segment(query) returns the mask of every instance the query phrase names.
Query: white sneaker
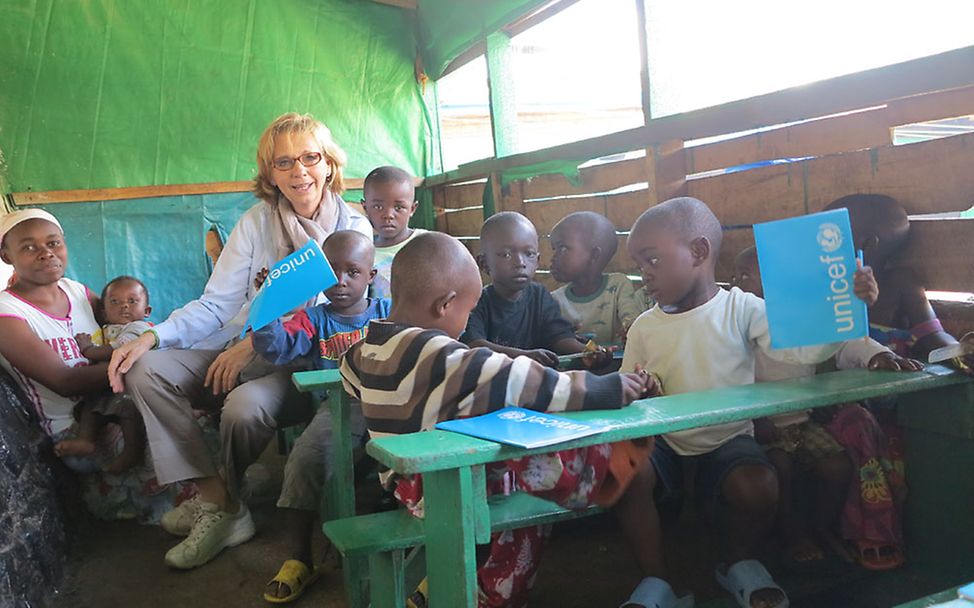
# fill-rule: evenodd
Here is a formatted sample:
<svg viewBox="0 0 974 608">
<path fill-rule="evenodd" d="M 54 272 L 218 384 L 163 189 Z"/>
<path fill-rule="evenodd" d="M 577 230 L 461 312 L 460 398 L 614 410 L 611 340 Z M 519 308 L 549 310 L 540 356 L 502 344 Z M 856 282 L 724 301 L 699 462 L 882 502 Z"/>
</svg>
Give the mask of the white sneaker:
<svg viewBox="0 0 974 608">
<path fill-rule="evenodd" d="M 199 510 L 189 535 L 186 539 L 168 551 L 165 556 L 165 563 L 173 568 L 190 569 L 203 565 L 212 559 L 225 548 L 235 546 L 247 541 L 255 535 L 255 527 L 249 511 L 242 502 L 236 514 L 221 511 L 216 504 L 200 502 Z"/>
<path fill-rule="evenodd" d="M 198 496 L 194 496 L 182 502 L 179 506 L 178 506 L 165 513 L 160 520 L 160 526 L 168 533 L 178 536 L 187 536 L 190 532 L 200 507 L 201 502 Z"/>
</svg>

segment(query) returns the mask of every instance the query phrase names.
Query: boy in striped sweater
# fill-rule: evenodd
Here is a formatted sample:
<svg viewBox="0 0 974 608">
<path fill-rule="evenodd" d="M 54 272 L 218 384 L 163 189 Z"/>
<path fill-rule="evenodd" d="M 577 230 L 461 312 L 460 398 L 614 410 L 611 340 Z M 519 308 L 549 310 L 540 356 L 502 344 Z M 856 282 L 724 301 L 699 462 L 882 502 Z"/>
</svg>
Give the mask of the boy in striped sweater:
<svg viewBox="0 0 974 608">
<path fill-rule="evenodd" d="M 455 339 L 464 331 L 470 311 L 477 305 L 482 289 L 476 261 L 457 240 L 439 232 L 417 236 L 394 258 L 392 276 L 393 307 L 386 321 L 371 321 L 366 339 L 349 348 L 339 365 L 347 391 L 360 400 L 372 437 L 431 430 L 438 421 L 484 414 L 511 404 L 546 412 L 620 407 L 656 391 L 649 375 L 640 372 L 599 376 L 586 372 L 558 372 L 523 356 L 515 358 L 483 348 L 470 348 Z M 518 459 L 488 472 L 488 491 L 502 491 L 505 483 L 576 509 L 595 503 L 611 506 L 632 545 L 637 563 L 646 576 L 660 576 L 661 561 L 658 526 L 650 525 L 645 516 L 650 511 L 647 457 L 651 442 L 623 442 Z M 501 532 L 493 536 L 488 559 L 478 570 L 479 606 L 521 606 L 525 604 L 548 532 L 546 526 Z M 422 514 L 421 478 L 392 475 L 396 495 L 417 517 Z"/>
</svg>

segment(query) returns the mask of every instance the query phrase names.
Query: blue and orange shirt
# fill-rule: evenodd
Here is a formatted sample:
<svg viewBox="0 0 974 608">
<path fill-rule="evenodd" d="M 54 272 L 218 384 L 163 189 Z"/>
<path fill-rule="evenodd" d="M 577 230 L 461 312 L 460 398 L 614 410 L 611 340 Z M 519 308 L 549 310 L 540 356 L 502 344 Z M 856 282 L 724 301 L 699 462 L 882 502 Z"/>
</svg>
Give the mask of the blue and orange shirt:
<svg viewBox="0 0 974 608">
<path fill-rule="evenodd" d="M 384 298 L 370 298 L 366 310 L 357 315 L 344 315 L 335 313 L 329 304 L 322 304 L 301 310 L 285 323 L 277 320 L 253 333 L 253 344 L 255 351 L 268 361 L 276 365 L 284 365 L 302 357 L 306 358 L 314 369 L 334 369 L 338 367 L 338 360 L 351 345 L 365 338 L 370 320 L 387 318 L 391 301 Z"/>
</svg>

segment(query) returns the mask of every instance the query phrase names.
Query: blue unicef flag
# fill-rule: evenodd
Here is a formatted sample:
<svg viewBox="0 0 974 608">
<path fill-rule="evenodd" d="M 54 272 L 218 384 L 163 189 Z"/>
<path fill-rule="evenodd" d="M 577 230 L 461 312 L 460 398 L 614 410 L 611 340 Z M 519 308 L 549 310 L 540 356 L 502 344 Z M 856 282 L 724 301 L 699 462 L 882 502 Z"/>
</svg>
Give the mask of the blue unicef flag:
<svg viewBox="0 0 974 608">
<path fill-rule="evenodd" d="M 467 418 L 451 420 L 437 423 L 436 428 L 492 441 L 530 449 L 559 443 L 599 433 L 611 428 L 610 424 L 597 421 L 580 421 L 518 407 L 509 406 L 488 414 Z"/>
<path fill-rule="evenodd" d="M 260 290 L 252 302 L 247 322 L 241 335 L 245 334 L 248 327 L 258 330 L 277 318 L 310 300 L 322 292 L 337 284 L 337 278 L 319 245 L 312 239 L 303 247 L 274 265 L 270 270 Z"/>
<path fill-rule="evenodd" d="M 855 296 L 853 286 L 856 263 L 856 254 L 847 209 L 836 210 L 754 225 L 754 232 L 770 330 L 772 348 L 786 348 L 838 342 L 868 336 L 867 306 Z"/>
</svg>

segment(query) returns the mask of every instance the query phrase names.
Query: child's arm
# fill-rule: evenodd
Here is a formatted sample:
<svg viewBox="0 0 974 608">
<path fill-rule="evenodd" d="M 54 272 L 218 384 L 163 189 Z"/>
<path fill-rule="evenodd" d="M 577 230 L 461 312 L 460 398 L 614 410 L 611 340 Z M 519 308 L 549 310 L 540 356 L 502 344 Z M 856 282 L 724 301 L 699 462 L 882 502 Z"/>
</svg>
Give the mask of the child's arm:
<svg viewBox="0 0 974 608">
<path fill-rule="evenodd" d="M 75 335 L 75 339 L 82 354 L 91 362 L 106 362 L 110 360 L 114 349 L 111 345 L 97 345 L 92 342 L 91 335 L 86 333 L 80 333 Z"/>
<path fill-rule="evenodd" d="M 558 366 L 558 355 L 549 350 L 540 348 L 528 350 L 499 345 L 484 339 L 475 339 L 467 343 L 472 348 L 483 347 L 512 358 L 523 356 L 527 357 L 545 366 L 554 368 Z"/>
<path fill-rule="evenodd" d="M 944 331 L 927 297 L 925 289 L 918 279 L 908 271 L 901 271 L 893 284 L 893 289 L 900 292 L 900 303 L 898 308 L 906 320 L 909 329 L 916 339 L 910 351 L 913 356 L 925 361 L 931 351 L 944 346 L 957 343 L 955 338 Z"/>
<path fill-rule="evenodd" d="M 253 332 L 253 347 L 256 352 L 269 362 L 276 365 L 283 365 L 309 353 L 317 337 L 317 331 L 306 310 L 300 310 L 290 320 L 283 322 L 277 319 L 261 329 Z"/>
<path fill-rule="evenodd" d="M 882 369 L 896 371 L 917 371 L 922 369 L 922 364 L 914 360 L 900 357 L 881 344 L 870 338 L 847 341 L 841 344 L 836 354 L 836 367 L 840 369 L 867 368 L 871 370 Z"/>
<path fill-rule="evenodd" d="M 73 367 L 66 365 L 63 359 L 46 343 L 36 336 L 24 320 L 14 317 L 0 317 L 0 354 L 15 368 L 25 375 L 63 396 L 75 396 L 103 391 L 109 388 L 107 365 L 101 364 Z"/>
</svg>

